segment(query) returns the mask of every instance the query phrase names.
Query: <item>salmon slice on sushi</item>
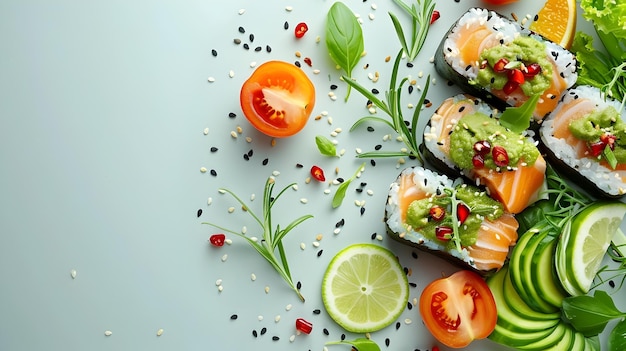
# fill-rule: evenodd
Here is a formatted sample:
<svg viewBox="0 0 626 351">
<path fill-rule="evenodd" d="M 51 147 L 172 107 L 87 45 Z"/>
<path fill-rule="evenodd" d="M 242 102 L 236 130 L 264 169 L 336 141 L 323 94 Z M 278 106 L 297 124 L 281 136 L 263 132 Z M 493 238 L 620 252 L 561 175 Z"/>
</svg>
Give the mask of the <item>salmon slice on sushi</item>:
<svg viewBox="0 0 626 351">
<path fill-rule="evenodd" d="M 442 76 L 457 84 L 468 93 L 482 98 L 501 109 L 511 106 L 520 106 L 534 95 L 540 95 L 533 117 L 538 122 L 556 107 L 559 98 L 565 90 L 573 86 L 577 79 L 575 55 L 556 44 L 523 28 L 519 24 L 508 19 L 491 10 L 478 8 L 472 8 L 461 17 L 450 29 L 440 44 L 435 55 L 435 68 Z"/>
<path fill-rule="evenodd" d="M 500 112 L 478 98 L 463 93 L 445 100 L 430 119 L 425 128 L 421 150 L 426 160 L 443 173 L 462 175 L 472 180 L 478 186 L 484 186 L 491 197 L 501 202 L 507 212 L 516 214 L 538 200 L 546 197 L 547 184 L 545 174 L 547 165 L 531 135 L 534 132 L 529 130 L 522 133 L 515 133 L 501 126 L 498 119 Z"/>
<path fill-rule="evenodd" d="M 545 120 L 539 129 L 539 133 L 542 149 L 553 166 L 588 191 L 596 197 L 619 198 L 626 194 L 626 124 L 623 119 L 626 115 L 626 110 L 620 102 L 605 97 L 599 89 L 591 86 L 578 86 L 564 94 L 557 107 Z"/>
<path fill-rule="evenodd" d="M 418 166 L 403 170 L 396 181 L 391 185 L 386 208 L 386 224 L 390 235 L 395 239 L 406 244 L 437 254 L 465 268 L 469 268 L 482 274 L 486 274 L 499 270 L 506 261 L 510 246 L 514 245 L 517 239 L 518 222 L 512 214 L 504 211 L 502 204 L 490 197 L 477 187 L 452 180 L 446 176 Z"/>
</svg>

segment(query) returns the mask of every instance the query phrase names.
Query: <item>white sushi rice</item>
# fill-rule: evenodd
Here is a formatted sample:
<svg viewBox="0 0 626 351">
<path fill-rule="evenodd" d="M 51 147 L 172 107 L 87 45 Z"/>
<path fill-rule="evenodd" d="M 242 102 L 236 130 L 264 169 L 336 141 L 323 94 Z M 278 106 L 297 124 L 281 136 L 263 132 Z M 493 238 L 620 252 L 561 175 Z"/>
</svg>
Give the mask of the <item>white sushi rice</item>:
<svg viewBox="0 0 626 351">
<path fill-rule="evenodd" d="M 399 207 L 400 185 L 398 180 L 391 185 L 388 198 L 385 209 L 387 218 L 386 222 L 388 229 L 397 234 L 403 239 L 414 243 L 431 250 L 446 252 L 474 267 L 476 267 L 466 248 L 462 248 L 461 252 L 455 249 L 448 249 L 444 246 L 423 236 L 423 235 L 401 220 L 401 210 Z M 444 175 L 438 174 L 428 169 L 417 166 L 404 169 L 398 179 L 399 180 L 404 177 L 411 177 L 413 181 L 415 190 L 428 194 L 435 194 L 442 193 L 444 188 L 450 188 L 455 186 L 455 182 Z M 411 189 L 404 189 L 405 193 L 411 191 Z"/>
<path fill-rule="evenodd" d="M 605 167 L 592 157 L 588 157 L 580 158 L 572 146 L 571 146 L 563 139 L 553 137 L 553 124 L 555 116 L 568 109 L 568 104 L 577 99 L 584 99 L 592 101 L 598 109 L 603 109 L 609 106 L 613 106 L 617 111 L 621 111 L 622 120 L 626 115 L 626 108 L 622 108 L 621 103 L 607 98 L 606 100 L 599 89 L 591 86 L 579 86 L 569 90 L 563 95 L 562 100 L 557 107 L 543 122 L 539 133 L 543 143 L 554 153 L 557 158 L 592 182 L 603 191 L 611 195 L 621 195 L 626 193 L 626 183 L 623 182 L 619 172 Z"/>
<path fill-rule="evenodd" d="M 565 49 L 554 43 L 549 41 L 525 28 L 521 27 L 518 23 L 503 17 L 494 11 L 480 8 L 472 8 L 462 16 L 451 30 L 448 36 L 445 40 L 443 50 L 446 61 L 456 72 L 466 77 L 471 81 L 477 78 L 481 63 L 479 62 L 463 62 L 460 53 L 457 43 L 460 39 L 459 29 L 464 27 L 468 28 L 477 23 L 493 30 L 493 37 L 483 40 L 483 43 L 491 43 L 506 45 L 511 43 L 517 37 L 521 35 L 529 36 L 545 44 L 546 46 L 546 56 L 550 57 L 555 63 L 561 77 L 565 80 L 567 87 L 573 86 L 577 78 L 575 55 Z M 512 97 L 509 101 L 505 101 L 510 105 L 514 106 L 515 102 Z M 480 49 L 481 52 L 489 48 L 484 44 Z M 489 87 L 485 87 L 486 91 L 490 91 Z"/>
</svg>

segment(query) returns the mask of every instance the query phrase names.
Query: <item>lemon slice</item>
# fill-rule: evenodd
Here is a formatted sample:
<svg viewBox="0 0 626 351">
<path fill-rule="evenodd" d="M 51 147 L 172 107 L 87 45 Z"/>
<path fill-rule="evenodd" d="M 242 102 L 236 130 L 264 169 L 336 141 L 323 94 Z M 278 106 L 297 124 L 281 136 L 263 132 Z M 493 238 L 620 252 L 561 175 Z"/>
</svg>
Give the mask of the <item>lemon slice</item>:
<svg viewBox="0 0 626 351">
<path fill-rule="evenodd" d="M 567 291 L 573 295 L 582 295 L 588 292 L 599 269 L 610 242 L 619 228 L 626 212 L 626 204 L 619 202 L 598 202 L 586 208 L 576 215 L 572 221 L 569 230 L 565 230 L 556 250 L 557 273 Z"/>
<path fill-rule="evenodd" d="M 406 306 L 408 301 L 408 281 L 403 269 L 394 254 L 385 248 L 371 244 L 356 244 L 347 247 L 339 252 L 331 261 L 324 275 L 322 285 L 322 299 L 326 310 L 330 317 L 347 331 L 358 333 L 372 332 L 382 329 L 394 322 Z"/>
</svg>

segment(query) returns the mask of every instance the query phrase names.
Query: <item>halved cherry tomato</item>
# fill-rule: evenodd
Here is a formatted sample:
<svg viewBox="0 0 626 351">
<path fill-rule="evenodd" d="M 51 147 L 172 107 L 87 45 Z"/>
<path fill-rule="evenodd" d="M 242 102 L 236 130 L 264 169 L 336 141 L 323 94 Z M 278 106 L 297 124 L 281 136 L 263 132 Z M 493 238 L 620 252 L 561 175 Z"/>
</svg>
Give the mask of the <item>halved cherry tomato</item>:
<svg viewBox="0 0 626 351">
<path fill-rule="evenodd" d="M 294 135 L 302 129 L 306 124 L 315 104 L 315 89 L 313 83 L 301 69 L 290 63 L 279 61 L 268 61 L 258 67 L 243 85 L 240 92 L 240 102 L 244 115 L 255 128 L 264 134 L 275 137 L 286 137 Z"/>
<path fill-rule="evenodd" d="M 473 340 L 485 338 L 494 330 L 497 320 L 497 313 L 495 301 L 489 287 L 480 275 L 468 270 L 461 270 L 446 278 L 441 278 L 432 282 L 425 288 L 420 297 L 420 313 L 427 328 L 436 339 L 449 347 L 460 348 L 469 345 Z"/>
</svg>

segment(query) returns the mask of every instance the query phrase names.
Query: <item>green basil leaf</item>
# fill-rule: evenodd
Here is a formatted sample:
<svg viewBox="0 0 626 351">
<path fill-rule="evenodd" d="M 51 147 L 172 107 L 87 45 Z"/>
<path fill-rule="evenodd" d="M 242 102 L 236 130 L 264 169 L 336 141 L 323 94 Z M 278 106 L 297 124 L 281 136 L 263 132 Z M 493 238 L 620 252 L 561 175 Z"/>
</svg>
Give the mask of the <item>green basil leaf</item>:
<svg viewBox="0 0 626 351">
<path fill-rule="evenodd" d="M 362 172 L 365 166 L 365 162 L 359 166 L 356 172 L 352 176 L 352 177 L 346 180 L 340 184 L 332 200 L 332 207 L 335 208 L 339 207 L 342 203 L 345 196 L 348 188 L 351 182 L 358 176 L 360 172 Z"/>
<path fill-rule="evenodd" d="M 338 1 L 331 6 L 327 15 L 326 30 L 326 45 L 330 56 L 335 63 L 344 70 L 350 79 L 352 71 L 359 61 L 364 51 L 364 43 L 362 29 L 354 13 L 343 3 Z"/>
<path fill-rule="evenodd" d="M 342 344 L 351 345 L 359 351 L 380 351 L 380 347 L 373 341 L 369 339 L 365 338 L 359 338 L 349 341 L 345 341 L 329 342 L 325 345 L 337 345 Z"/>
<path fill-rule="evenodd" d="M 336 156 L 336 147 L 331 140 L 321 135 L 317 135 L 315 138 L 316 146 L 317 144 L 318 149 L 322 155 L 329 156 Z"/>
<path fill-rule="evenodd" d="M 516 133 L 520 133 L 529 128 L 533 112 L 541 95 L 536 94 L 531 97 L 519 107 L 508 107 L 502 114 L 499 119 L 501 125 Z"/>
<path fill-rule="evenodd" d="M 622 319 L 621 321 L 617 323 L 609 335 L 608 342 L 608 347 L 609 351 L 617 351 L 626 350 L 626 319 Z"/>
<path fill-rule="evenodd" d="M 611 297 L 605 291 L 597 290 L 593 296 L 584 295 L 565 298 L 562 307 L 563 315 L 572 325 L 575 329 L 581 332 L 586 336 L 592 336 L 597 335 L 603 331 L 610 320 L 626 316 L 626 314 L 617 309 Z"/>
</svg>

